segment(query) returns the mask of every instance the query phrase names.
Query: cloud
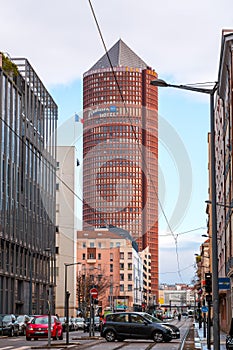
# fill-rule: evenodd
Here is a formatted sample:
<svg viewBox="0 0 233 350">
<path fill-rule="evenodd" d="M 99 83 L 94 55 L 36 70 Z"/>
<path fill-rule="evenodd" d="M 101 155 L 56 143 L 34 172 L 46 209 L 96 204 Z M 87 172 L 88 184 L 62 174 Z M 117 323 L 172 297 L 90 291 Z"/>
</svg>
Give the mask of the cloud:
<svg viewBox="0 0 233 350">
<path fill-rule="evenodd" d="M 159 1 L 149 0 L 142 1 L 104 0 L 93 0 L 92 4 L 105 41 L 108 49 L 121 37 L 141 58 L 158 71 L 160 76 L 169 75 L 184 82 L 193 82 L 207 80 L 214 81 L 217 77 L 217 70 L 219 58 L 219 51 L 222 29 L 231 27 L 232 21 L 231 15 L 233 4 L 230 0 L 223 0 L 220 4 L 218 0 L 192 1 L 177 0 L 176 2 L 168 0 Z M 84 0 L 75 1 L 71 0 L 66 1 L 56 0 L 33 2 L 26 0 L 4 2 L 4 10 L 1 14 L 1 29 L 0 34 L 1 50 L 8 53 L 13 57 L 27 57 L 42 80 L 48 85 L 61 84 L 67 84 L 76 79 L 81 78 L 83 73 L 89 69 L 103 54 L 104 50 L 88 1 Z"/>
</svg>

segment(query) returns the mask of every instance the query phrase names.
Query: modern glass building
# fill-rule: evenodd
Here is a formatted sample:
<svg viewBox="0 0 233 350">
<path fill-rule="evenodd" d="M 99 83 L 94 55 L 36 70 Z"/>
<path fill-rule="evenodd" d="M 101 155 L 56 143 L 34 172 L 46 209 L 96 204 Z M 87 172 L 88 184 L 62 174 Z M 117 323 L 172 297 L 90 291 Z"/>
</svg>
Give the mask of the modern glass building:
<svg viewBox="0 0 233 350">
<path fill-rule="evenodd" d="M 158 103 L 157 88 L 150 85 L 150 81 L 157 77 L 156 72 L 131 50 L 123 41 L 119 40 L 105 55 L 84 74 L 83 83 L 84 132 L 83 141 L 83 194 L 84 198 L 83 215 L 83 230 L 91 230 L 105 226 L 122 228 L 129 232 L 131 239 L 136 241 L 140 251 L 148 246 L 151 254 L 151 291 L 154 296 L 158 296 Z"/>
<path fill-rule="evenodd" d="M 0 313 L 32 314 L 37 313 L 43 313 L 47 310 L 48 288 L 54 286 L 55 258 L 55 236 L 56 232 L 55 219 L 55 203 L 56 183 L 55 179 L 56 165 L 56 140 L 57 106 L 30 64 L 26 59 L 10 59 L 0 53 L 0 205 Z"/>
</svg>

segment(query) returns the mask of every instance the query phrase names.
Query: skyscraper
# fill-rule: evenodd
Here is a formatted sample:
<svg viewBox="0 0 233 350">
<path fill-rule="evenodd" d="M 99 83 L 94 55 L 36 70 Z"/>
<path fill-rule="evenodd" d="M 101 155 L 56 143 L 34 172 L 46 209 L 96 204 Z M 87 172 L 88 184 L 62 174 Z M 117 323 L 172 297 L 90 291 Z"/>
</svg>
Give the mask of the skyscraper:
<svg viewBox="0 0 233 350">
<path fill-rule="evenodd" d="M 136 241 L 140 251 L 148 246 L 151 254 L 151 286 L 152 294 L 157 296 L 158 290 L 158 141 L 158 103 L 157 88 L 150 85 L 150 81 L 156 78 L 157 74 L 120 39 L 94 66 L 84 74 L 83 84 L 84 88 L 83 94 L 84 122 L 83 153 L 84 160 L 83 165 L 83 230 L 90 230 L 104 226 L 121 228 L 129 232 L 130 239 Z"/>
</svg>

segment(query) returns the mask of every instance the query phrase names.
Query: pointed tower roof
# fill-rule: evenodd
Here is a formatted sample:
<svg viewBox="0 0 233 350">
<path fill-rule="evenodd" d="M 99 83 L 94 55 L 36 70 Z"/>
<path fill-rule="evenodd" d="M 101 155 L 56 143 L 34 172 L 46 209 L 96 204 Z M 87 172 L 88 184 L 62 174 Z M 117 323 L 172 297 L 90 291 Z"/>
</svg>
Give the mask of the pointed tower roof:
<svg viewBox="0 0 233 350">
<path fill-rule="evenodd" d="M 108 52 L 111 62 L 113 67 L 128 67 L 145 69 L 148 65 L 138 56 L 120 39 Z M 92 66 L 90 70 L 95 70 L 99 69 L 110 68 L 111 67 L 108 59 L 107 54 L 105 54 L 98 60 L 94 66 Z"/>
</svg>

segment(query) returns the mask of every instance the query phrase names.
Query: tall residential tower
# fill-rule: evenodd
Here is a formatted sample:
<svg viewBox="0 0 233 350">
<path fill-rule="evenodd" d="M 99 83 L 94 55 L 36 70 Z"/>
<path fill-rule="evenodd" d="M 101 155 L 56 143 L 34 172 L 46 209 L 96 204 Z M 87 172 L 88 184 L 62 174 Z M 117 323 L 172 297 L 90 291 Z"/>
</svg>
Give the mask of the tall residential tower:
<svg viewBox="0 0 233 350">
<path fill-rule="evenodd" d="M 150 85 L 150 81 L 156 78 L 157 74 L 120 39 L 93 67 L 84 74 L 83 106 L 84 110 L 83 165 L 83 194 L 84 198 L 83 215 L 83 230 L 91 230 L 105 226 L 121 228 L 128 231 L 131 239 L 136 241 L 140 251 L 148 246 L 151 254 L 151 291 L 154 296 L 158 296 L 158 103 L 157 88 Z"/>
</svg>

